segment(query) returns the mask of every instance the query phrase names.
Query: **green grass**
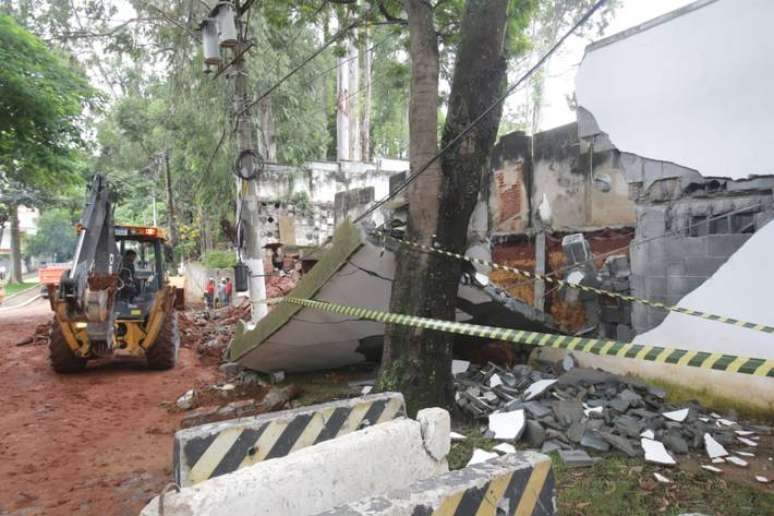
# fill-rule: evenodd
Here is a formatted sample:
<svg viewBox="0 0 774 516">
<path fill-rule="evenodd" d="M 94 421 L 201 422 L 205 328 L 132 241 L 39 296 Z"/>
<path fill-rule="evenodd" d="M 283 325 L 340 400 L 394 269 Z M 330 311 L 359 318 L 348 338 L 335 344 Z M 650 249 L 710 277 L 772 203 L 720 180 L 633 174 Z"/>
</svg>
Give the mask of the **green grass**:
<svg viewBox="0 0 774 516">
<path fill-rule="evenodd" d="M 644 516 L 655 514 L 675 515 L 686 512 L 695 512 L 711 515 L 727 515 L 732 516 L 774 514 L 774 491 L 765 486 L 754 486 L 728 481 L 711 473 L 702 471 L 695 473 L 682 470 L 666 471 L 643 464 L 641 460 L 609 456 L 590 468 L 566 468 L 557 456 L 552 455 L 557 483 L 558 513 L 563 515 Z M 653 471 L 659 471 L 672 480 L 672 484 L 655 483 Z"/>
<path fill-rule="evenodd" d="M 6 284 L 4 287 L 6 297 L 10 297 L 12 295 L 38 285 L 38 283 L 34 282 L 29 282 L 25 283 L 20 283 Z"/>
</svg>

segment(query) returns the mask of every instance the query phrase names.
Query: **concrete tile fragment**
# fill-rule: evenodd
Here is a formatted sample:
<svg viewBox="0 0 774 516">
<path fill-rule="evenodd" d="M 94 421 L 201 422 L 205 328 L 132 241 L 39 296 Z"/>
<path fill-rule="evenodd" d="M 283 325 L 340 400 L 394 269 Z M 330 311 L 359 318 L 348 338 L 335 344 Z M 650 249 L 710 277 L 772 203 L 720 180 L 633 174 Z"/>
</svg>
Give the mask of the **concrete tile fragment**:
<svg viewBox="0 0 774 516">
<path fill-rule="evenodd" d="M 701 465 L 701 468 L 714 473 L 722 473 L 723 470 L 719 468 L 709 465 Z"/>
<path fill-rule="evenodd" d="M 748 462 L 738 457 L 731 455 L 727 457 L 726 456 L 726 461 L 739 467 L 746 467 L 748 466 Z"/>
<path fill-rule="evenodd" d="M 651 440 L 655 439 L 655 434 L 653 430 L 647 429 L 640 434 L 640 436 Z"/>
<path fill-rule="evenodd" d="M 662 442 L 650 439 L 642 438 L 641 441 L 641 445 L 645 455 L 645 460 L 648 462 L 667 465 L 672 465 L 676 464 L 675 460 L 668 452 Z"/>
<path fill-rule="evenodd" d="M 563 462 L 569 467 L 581 467 L 593 465 L 596 461 L 583 450 L 559 450 L 558 453 Z"/>
<path fill-rule="evenodd" d="M 708 433 L 704 433 L 704 439 L 705 449 L 707 454 L 709 458 L 725 457 L 725 456 L 729 455 L 728 451 L 719 443 Z"/>
<path fill-rule="evenodd" d="M 370 393 L 372 391 L 373 387 L 374 386 L 366 385 L 368 386 L 363 386 L 361 393 L 362 395 L 366 395 Z"/>
<path fill-rule="evenodd" d="M 727 419 L 721 418 L 717 420 L 718 427 L 719 426 L 732 426 L 736 425 L 736 422 Z"/>
<path fill-rule="evenodd" d="M 465 372 L 469 369 L 470 365 L 470 361 L 460 360 L 452 360 L 451 369 L 452 376 Z"/>
<path fill-rule="evenodd" d="M 484 450 L 480 449 L 474 449 L 473 455 L 470 460 L 467 464 L 467 466 L 484 462 L 489 460 L 500 456 L 496 453 L 492 452 L 488 452 Z"/>
<path fill-rule="evenodd" d="M 679 409 L 679 410 L 662 413 L 662 416 L 666 417 L 666 418 L 676 422 L 684 422 L 689 412 L 689 408 Z"/>
<path fill-rule="evenodd" d="M 505 454 L 509 454 L 516 453 L 516 450 L 514 446 L 508 443 L 501 443 L 494 447 L 493 446 L 493 450 Z"/>
<path fill-rule="evenodd" d="M 521 437 L 524 430 L 526 420 L 523 408 L 509 412 L 493 413 L 489 415 L 489 430 L 494 433 L 494 438 L 500 440 L 515 440 Z"/>
<path fill-rule="evenodd" d="M 755 454 L 753 453 L 741 451 L 736 451 L 738 452 L 734 452 L 738 455 L 748 457 L 755 457 Z"/>
<path fill-rule="evenodd" d="M 531 400 L 543 393 L 547 389 L 558 380 L 552 379 L 543 379 L 533 383 L 525 390 L 524 395 L 524 400 Z"/>
<path fill-rule="evenodd" d="M 720 457 L 715 457 L 717 458 L 713 458 L 711 462 L 714 464 L 722 464 L 726 462 L 726 461 L 724 458 Z"/>
<path fill-rule="evenodd" d="M 654 472 L 654 477 L 658 482 L 663 483 L 673 483 L 670 479 L 663 475 L 657 472 Z"/>
<path fill-rule="evenodd" d="M 504 383 L 503 382 L 501 378 L 498 374 L 494 373 L 489 379 L 489 388 L 493 388 Z"/>
<path fill-rule="evenodd" d="M 451 441 L 462 441 L 466 439 L 466 436 L 462 434 L 455 432 L 450 432 L 450 437 Z"/>
<path fill-rule="evenodd" d="M 737 436 L 737 439 L 744 444 L 750 447 L 757 447 L 758 443 L 750 439 L 743 437 Z"/>
<path fill-rule="evenodd" d="M 755 434 L 755 432 L 751 431 L 739 430 L 737 430 L 735 431 L 736 435 L 746 437 L 751 436 Z"/>
<path fill-rule="evenodd" d="M 758 482 L 766 484 L 770 481 L 767 477 L 758 475 L 756 475 L 755 478 Z"/>
</svg>

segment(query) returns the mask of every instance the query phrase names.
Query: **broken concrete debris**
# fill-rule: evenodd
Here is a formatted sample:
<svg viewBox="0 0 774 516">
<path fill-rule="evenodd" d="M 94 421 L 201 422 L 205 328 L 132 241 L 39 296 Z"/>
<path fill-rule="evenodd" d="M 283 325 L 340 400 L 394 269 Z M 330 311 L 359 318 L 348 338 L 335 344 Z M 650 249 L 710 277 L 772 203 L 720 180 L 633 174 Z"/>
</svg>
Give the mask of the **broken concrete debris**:
<svg viewBox="0 0 774 516">
<path fill-rule="evenodd" d="M 732 455 L 731 455 L 727 457 L 726 456 L 726 461 L 737 466 L 742 467 L 746 467 L 748 466 L 748 462 L 738 457 L 736 457 Z"/>
<path fill-rule="evenodd" d="M 723 470 L 719 468 L 709 465 L 701 465 L 701 468 L 714 473 L 722 473 Z"/>
<path fill-rule="evenodd" d="M 493 434 L 494 439 L 503 440 L 518 440 L 521 436 L 524 430 L 525 422 L 524 410 L 521 409 L 508 412 L 493 413 L 489 415 L 489 429 Z"/>
<path fill-rule="evenodd" d="M 508 443 L 501 443 L 493 447 L 493 451 L 494 450 L 501 453 L 506 454 L 516 453 L 516 448 L 512 445 Z"/>
<path fill-rule="evenodd" d="M 479 448 L 475 449 L 471 458 L 467 464 L 467 466 L 480 463 L 485 462 L 491 459 L 499 457 L 497 453 L 488 452 Z"/>
<path fill-rule="evenodd" d="M 646 461 L 666 465 L 672 465 L 676 464 L 675 460 L 667 451 L 663 443 L 659 442 L 659 441 L 643 438 L 641 440 L 641 445 L 644 452 Z"/>
<path fill-rule="evenodd" d="M 590 456 L 583 450 L 559 450 L 558 453 L 563 462 L 569 467 L 584 467 L 593 465 L 599 459 L 595 459 Z"/>
<path fill-rule="evenodd" d="M 705 433 L 704 438 L 705 448 L 708 456 L 712 459 L 719 457 L 724 457 L 728 455 L 728 453 L 726 449 L 712 437 L 709 433 Z"/>
<path fill-rule="evenodd" d="M 194 408 L 196 399 L 195 392 L 192 388 L 178 398 L 176 402 L 177 407 L 182 410 L 190 410 Z"/>
<path fill-rule="evenodd" d="M 596 452 L 617 451 L 631 457 L 645 456 L 646 461 L 669 466 L 676 463 L 674 456 L 704 449 L 710 459 L 729 456 L 726 447 L 738 442 L 753 448 L 757 443 L 751 439 L 759 427 L 744 428 L 732 419 L 709 414 L 695 401 L 678 407 L 665 401 L 665 391 L 650 386 L 638 380 L 592 369 L 573 367 L 557 376 L 550 372 L 534 369 L 526 365 L 504 368 L 490 363 L 482 367 L 467 363 L 465 369 L 458 367 L 454 376 L 457 404 L 465 411 L 478 419 L 488 418 L 487 436 L 495 439 L 523 443 L 544 453 L 573 451 L 579 448 Z"/>
<path fill-rule="evenodd" d="M 673 483 L 670 479 L 663 475 L 657 472 L 654 472 L 654 477 L 658 482 L 663 483 Z"/>
</svg>

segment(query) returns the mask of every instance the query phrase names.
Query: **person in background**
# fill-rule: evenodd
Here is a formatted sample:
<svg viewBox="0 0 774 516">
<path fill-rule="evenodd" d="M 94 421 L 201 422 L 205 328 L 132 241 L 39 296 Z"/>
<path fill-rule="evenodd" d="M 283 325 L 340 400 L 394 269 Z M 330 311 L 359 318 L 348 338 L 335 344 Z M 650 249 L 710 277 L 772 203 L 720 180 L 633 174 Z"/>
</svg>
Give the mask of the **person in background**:
<svg viewBox="0 0 774 516">
<path fill-rule="evenodd" d="M 205 298 L 207 309 L 212 309 L 214 300 L 215 290 L 215 282 L 214 278 L 210 277 L 206 285 L 205 292 Z"/>
<path fill-rule="evenodd" d="M 217 287 L 217 295 L 219 306 L 223 307 L 227 306 L 225 288 L 226 290 L 226 278 L 222 278 Z"/>
<path fill-rule="evenodd" d="M 232 302 L 233 287 L 233 283 L 230 277 L 226 280 L 225 290 L 226 306 L 230 306 Z"/>
</svg>

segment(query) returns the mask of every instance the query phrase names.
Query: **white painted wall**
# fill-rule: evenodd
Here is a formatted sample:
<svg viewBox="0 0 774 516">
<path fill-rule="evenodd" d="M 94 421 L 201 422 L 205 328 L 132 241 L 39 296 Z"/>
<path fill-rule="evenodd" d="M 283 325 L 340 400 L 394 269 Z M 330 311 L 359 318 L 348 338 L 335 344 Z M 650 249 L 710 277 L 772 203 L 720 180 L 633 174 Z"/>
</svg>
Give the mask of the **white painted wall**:
<svg viewBox="0 0 774 516">
<path fill-rule="evenodd" d="M 769 223 L 757 232 L 708 279 L 680 301 L 679 306 L 735 318 L 746 321 L 774 326 L 774 312 L 771 308 L 771 293 L 774 288 L 774 277 L 771 273 L 774 262 L 774 223 Z M 662 324 L 636 337 L 634 342 L 683 348 L 693 350 L 741 355 L 758 358 L 774 359 L 774 336 L 764 333 L 674 312 L 670 312 Z"/>
<path fill-rule="evenodd" d="M 770 151 L 774 146 L 774 132 L 770 126 L 774 117 L 774 65 L 774 40 L 771 36 L 774 4 L 771 0 L 719 0 L 712 2 L 696 2 L 705 5 L 676 17 L 664 16 L 662 22 L 618 40 L 613 36 L 608 44 L 600 43 L 589 48 L 579 69 L 576 80 L 578 103 L 594 115 L 602 131 L 608 134 L 619 150 L 650 158 L 668 161 L 699 170 L 706 176 L 745 177 L 752 174 L 773 174 L 774 166 Z"/>
</svg>

